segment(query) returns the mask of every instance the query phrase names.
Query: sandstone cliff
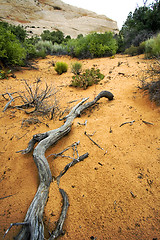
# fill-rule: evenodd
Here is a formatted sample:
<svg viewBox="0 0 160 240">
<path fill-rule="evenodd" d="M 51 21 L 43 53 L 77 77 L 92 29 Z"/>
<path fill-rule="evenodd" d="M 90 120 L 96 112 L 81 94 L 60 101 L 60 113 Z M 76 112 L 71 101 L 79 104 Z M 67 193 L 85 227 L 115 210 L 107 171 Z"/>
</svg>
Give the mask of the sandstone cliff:
<svg viewBox="0 0 160 240">
<path fill-rule="evenodd" d="M 80 8 L 75 7 L 65 3 L 60 0 L 1 0 L 0 15 L 0 20 L 8 22 L 14 24 L 20 24 L 26 27 L 27 31 L 31 33 L 39 35 L 43 31 L 47 29 L 51 31 L 58 30 L 62 31 L 65 35 L 69 35 L 76 38 L 78 34 L 87 34 L 91 32 L 102 32 L 109 31 L 118 32 L 117 22 L 110 19 L 103 15 L 97 15 L 96 13 Z"/>
</svg>

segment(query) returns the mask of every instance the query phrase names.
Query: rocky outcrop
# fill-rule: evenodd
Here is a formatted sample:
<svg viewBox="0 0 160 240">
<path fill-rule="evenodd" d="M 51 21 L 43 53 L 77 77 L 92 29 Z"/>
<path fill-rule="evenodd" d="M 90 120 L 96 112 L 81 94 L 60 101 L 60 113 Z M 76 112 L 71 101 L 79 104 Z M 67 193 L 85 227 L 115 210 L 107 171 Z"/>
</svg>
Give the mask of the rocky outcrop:
<svg viewBox="0 0 160 240">
<path fill-rule="evenodd" d="M 60 0 L 1 0 L 0 14 L 0 18 L 2 21 L 6 21 L 13 24 L 21 24 L 25 26 L 27 30 L 30 34 L 35 34 L 39 35 L 43 31 L 47 29 L 51 31 L 58 30 L 62 31 L 65 35 L 69 35 L 72 37 L 77 37 L 78 34 L 87 34 L 91 32 L 102 32 L 109 31 L 118 32 L 117 22 L 103 15 L 97 15 L 96 13 L 80 8 L 75 7 L 65 3 Z"/>
</svg>

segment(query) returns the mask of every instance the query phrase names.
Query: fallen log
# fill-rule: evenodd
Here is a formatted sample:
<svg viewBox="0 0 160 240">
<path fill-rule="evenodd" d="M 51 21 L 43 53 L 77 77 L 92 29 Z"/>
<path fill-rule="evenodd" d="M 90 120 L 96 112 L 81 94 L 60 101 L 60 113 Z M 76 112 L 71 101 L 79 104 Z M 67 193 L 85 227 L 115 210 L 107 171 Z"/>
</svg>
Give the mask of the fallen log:
<svg viewBox="0 0 160 240">
<path fill-rule="evenodd" d="M 32 139 L 28 144 L 28 146 L 25 150 L 17 151 L 25 154 L 30 152 L 34 149 L 33 154 L 33 158 L 36 165 L 38 169 L 39 177 L 39 181 L 40 181 L 38 189 L 34 198 L 27 212 L 25 217 L 23 226 L 18 234 L 14 239 L 19 240 L 44 240 L 44 232 L 43 215 L 44 209 L 48 196 L 49 192 L 49 188 L 52 181 L 52 176 L 50 168 L 47 160 L 45 156 L 45 153 L 48 148 L 59 140 L 64 136 L 70 132 L 73 120 L 80 115 L 82 111 L 90 107 L 96 103 L 100 98 L 104 97 L 112 100 L 114 96 L 111 92 L 106 91 L 102 91 L 97 95 L 93 101 L 85 103 L 89 98 L 85 98 L 73 108 L 67 116 L 60 120 L 65 120 L 65 123 L 60 127 L 56 129 L 48 131 L 44 133 L 34 135 Z M 49 239 L 53 239 L 59 236 L 58 234 L 62 233 L 62 225 L 61 227 L 61 231 L 55 230 L 53 235 Z M 67 209 L 68 207 L 68 199 L 66 193 L 61 189 L 60 191 L 65 202 L 67 202 Z M 37 146 L 34 148 L 34 144 L 38 142 Z M 64 211 L 66 216 L 66 209 L 65 211 Z M 60 215 L 64 215 L 63 213 Z"/>
</svg>

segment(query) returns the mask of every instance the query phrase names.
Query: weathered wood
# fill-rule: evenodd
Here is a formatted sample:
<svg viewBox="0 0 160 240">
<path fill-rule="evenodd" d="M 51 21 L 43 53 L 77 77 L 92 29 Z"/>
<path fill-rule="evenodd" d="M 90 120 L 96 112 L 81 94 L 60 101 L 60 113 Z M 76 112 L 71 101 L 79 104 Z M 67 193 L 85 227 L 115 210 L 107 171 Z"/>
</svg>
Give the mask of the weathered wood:
<svg viewBox="0 0 160 240">
<path fill-rule="evenodd" d="M 55 230 L 51 235 L 49 239 L 49 240 L 53 240 L 64 233 L 62 227 L 63 229 L 63 226 L 66 216 L 69 205 L 68 197 L 66 193 L 63 189 L 59 189 L 60 192 L 63 198 L 63 206 L 61 214 L 57 225 Z"/>
<path fill-rule="evenodd" d="M 34 135 L 32 139 L 29 143 L 27 149 L 19 151 L 23 154 L 29 153 L 33 150 L 35 143 L 39 142 L 38 143 L 33 152 L 33 158 L 38 169 L 40 183 L 36 194 L 29 208 L 25 217 L 24 221 L 28 225 L 24 225 L 15 239 L 20 240 L 24 239 L 27 240 L 44 240 L 44 227 L 42 217 L 43 219 L 43 213 L 44 209 L 48 196 L 50 184 L 52 180 L 52 176 L 50 168 L 47 160 L 45 156 L 45 153 L 48 148 L 59 140 L 64 136 L 70 132 L 73 120 L 80 115 L 82 111 L 91 106 L 95 104 L 100 98 L 105 97 L 112 101 L 113 97 L 113 94 L 107 91 L 102 91 L 97 95 L 93 101 L 84 104 L 84 102 L 88 100 L 88 98 L 83 99 L 80 103 L 78 103 L 64 119 L 66 120 L 64 124 L 60 127 L 56 129 L 40 134 Z M 63 190 L 60 191 L 63 197 L 64 201 L 68 202 L 68 198 Z M 55 229 L 54 235 L 50 236 L 50 240 L 55 238 L 55 236 L 58 237 L 57 231 Z M 60 223 L 61 229 L 58 233 L 62 233 L 62 226 L 64 221 L 64 217 Z M 66 210 L 68 204 L 64 204 Z M 66 215 L 66 211 L 62 213 Z"/>
</svg>

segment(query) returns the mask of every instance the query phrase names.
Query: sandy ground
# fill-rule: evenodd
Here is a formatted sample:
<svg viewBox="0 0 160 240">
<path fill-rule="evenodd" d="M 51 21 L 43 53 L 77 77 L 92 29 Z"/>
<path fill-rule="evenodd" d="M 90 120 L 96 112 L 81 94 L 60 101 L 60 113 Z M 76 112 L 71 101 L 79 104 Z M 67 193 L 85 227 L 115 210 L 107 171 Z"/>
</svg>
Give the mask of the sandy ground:
<svg viewBox="0 0 160 240">
<path fill-rule="evenodd" d="M 101 99 L 95 107 L 87 110 L 80 117 L 75 119 L 70 133 L 47 151 L 46 156 L 59 152 L 76 141 L 80 141 L 78 147 L 79 155 L 89 152 L 89 157 L 68 170 L 66 174 L 61 178 L 60 187 L 67 192 L 70 204 L 64 226 L 65 234 L 58 239 L 80 240 L 95 239 L 100 240 L 105 239 L 124 240 L 160 240 L 160 177 L 160 147 L 159 142 L 160 138 L 160 109 L 150 102 L 148 97 L 137 88 L 141 74 L 151 63 L 142 56 L 131 57 L 116 55 L 114 59 L 106 58 L 87 60 L 81 60 L 84 69 L 96 65 L 106 77 L 98 85 L 90 87 L 86 90 L 76 89 L 69 86 L 72 75 L 70 68 L 67 73 L 58 76 L 51 63 L 61 60 L 69 64 L 77 60 L 66 57 L 49 56 L 36 62 L 38 70 L 30 70 L 24 69 L 15 73 L 16 77 L 0 81 L 1 93 L 18 91 L 24 88 L 22 79 L 27 79 L 30 84 L 35 82 L 37 78 L 41 77 L 41 82 L 46 82 L 53 85 L 58 91 L 57 96 L 61 112 L 66 108 L 70 109 L 84 97 L 88 97 L 90 101 L 102 90 L 111 91 L 114 95 L 114 100 Z M 19 110 L 9 108 L 4 112 L 2 112 L 7 101 L 0 95 L 0 112 L 1 130 L 0 160 L 0 240 L 10 223 L 23 222 L 27 210 L 36 192 L 39 182 L 37 170 L 32 157 L 32 153 L 24 155 L 15 152 L 26 148 L 29 141 L 34 134 L 46 132 L 50 129 L 54 129 L 64 124 L 56 118 L 52 119 L 39 117 L 42 123 L 25 125 L 21 122 L 32 117 Z M 61 212 L 62 198 L 54 181 L 50 188 L 49 198 L 45 208 L 44 218 L 46 238 L 48 229 L 53 230 Z M 53 161 L 53 157 L 48 157 L 48 159 L 53 176 L 57 176 L 71 159 L 59 157 Z M 12 239 L 19 232 L 19 227 L 13 227 L 7 235 L 6 240 Z M 93 134 L 92 139 L 101 146 L 103 150 L 94 145 L 84 133 L 85 131 L 89 134 Z M 135 120 L 134 124 L 126 124 L 120 127 L 122 123 Z M 83 123 L 87 120 L 87 126 L 79 125 L 78 122 Z M 154 124 L 153 125 L 145 124 L 143 120 Z M 71 149 L 66 155 L 72 155 Z M 78 102 L 68 103 L 74 100 Z"/>
</svg>

